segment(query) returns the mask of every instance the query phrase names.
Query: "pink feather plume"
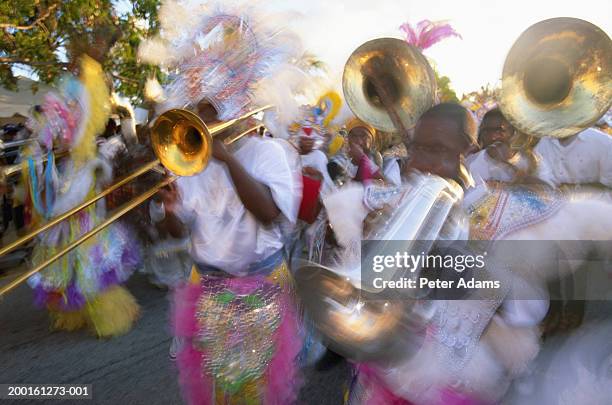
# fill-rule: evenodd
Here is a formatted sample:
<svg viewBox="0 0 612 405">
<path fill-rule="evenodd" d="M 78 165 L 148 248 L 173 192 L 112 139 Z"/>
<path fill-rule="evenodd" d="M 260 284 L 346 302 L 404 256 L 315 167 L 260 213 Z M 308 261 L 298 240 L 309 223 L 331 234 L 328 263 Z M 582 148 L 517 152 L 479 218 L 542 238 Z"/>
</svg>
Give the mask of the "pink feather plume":
<svg viewBox="0 0 612 405">
<path fill-rule="evenodd" d="M 429 20 L 421 20 L 415 27 L 408 22 L 404 23 L 400 26 L 400 30 L 404 33 L 406 42 L 423 50 L 427 49 L 438 42 L 449 37 L 456 37 L 461 38 L 461 35 L 454 30 L 448 23 L 441 21 L 433 22 Z"/>
</svg>

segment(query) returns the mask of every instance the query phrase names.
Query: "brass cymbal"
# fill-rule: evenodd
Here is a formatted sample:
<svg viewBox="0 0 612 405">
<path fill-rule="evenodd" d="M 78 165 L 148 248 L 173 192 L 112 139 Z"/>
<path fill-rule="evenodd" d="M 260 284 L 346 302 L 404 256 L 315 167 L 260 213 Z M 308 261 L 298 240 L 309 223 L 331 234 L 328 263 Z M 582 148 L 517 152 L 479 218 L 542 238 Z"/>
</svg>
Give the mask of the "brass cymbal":
<svg viewBox="0 0 612 405">
<path fill-rule="evenodd" d="M 379 38 L 364 43 L 353 52 L 346 62 L 343 77 L 343 89 L 346 102 L 357 117 L 381 131 L 392 132 L 398 131 L 376 87 L 382 86 L 386 97 L 386 103 L 391 106 L 402 126 L 406 129 L 413 127 L 420 116 L 433 105 L 435 90 L 435 77 L 432 69 L 426 59 L 418 49 L 399 39 L 391 38 Z"/>
<path fill-rule="evenodd" d="M 553 18 L 536 23 L 523 32 L 511 49 L 504 64 L 501 91 L 499 103 L 504 116 L 521 132 L 540 137 L 549 136 L 560 138 L 571 136 L 594 124 L 612 106 L 612 43 L 606 33 L 598 27 L 586 21 L 574 18 Z"/>
</svg>

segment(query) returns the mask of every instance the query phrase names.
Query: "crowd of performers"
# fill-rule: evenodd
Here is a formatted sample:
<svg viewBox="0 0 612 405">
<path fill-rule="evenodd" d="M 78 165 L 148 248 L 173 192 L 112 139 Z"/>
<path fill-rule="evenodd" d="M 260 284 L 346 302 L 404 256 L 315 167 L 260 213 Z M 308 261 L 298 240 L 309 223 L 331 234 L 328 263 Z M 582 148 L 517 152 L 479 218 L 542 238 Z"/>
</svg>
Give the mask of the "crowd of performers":
<svg viewBox="0 0 612 405">
<path fill-rule="evenodd" d="M 170 289 L 173 337 L 169 358 L 176 361 L 185 401 L 192 404 L 289 404 L 295 402 L 302 382 L 301 368 L 315 361 L 328 362 L 340 357 L 320 347 L 324 339 L 313 330 L 294 291 L 291 263 L 296 257 L 333 267 L 348 239 L 362 240 L 363 227 L 330 227 L 329 217 L 350 217 L 355 203 L 368 213 L 379 209 L 364 200 L 333 208 L 324 202 L 347 185 L 396 189 L 412 171 L 434 174 L 458 183 L 467 195 L 480 185 L 519 184 L 556 189 L 565 184 L 595 184 L 612 188 L 612 139 L 605 116 L 597 125 L 566 139 L 543 138 L 537 143 L 515 130 L 499 109 L 492 108 L 479 120 L 466 106 L 439 102 L 421 116 L 406 146 L 397 135 L 383 133 L 347 113 L 338 92 L 320 87 L 312 105 L 274 110 L 265 115 L 266 133 L 253 133 L 228 146 L 218 137 L 213 142 L 212 158 L 205 170 L 193 176 L 181 177 L 146 203 L 29 279 L 36 304 L 48 310 L 53 328 L 72 331 L 86 327 L 102 338 L 117 336 L 137 327 L 138 303 L 123 285 L 136 270 L 146 272 L 154 285 Z M 426 327 L 437 331 L 417 357 L 405 364 L 389 369 L 354 362 L 354 376 L 345 400 L 353 404 L 492 404 L 500 400 L 508 384 L 534 358 L 549 305 L 545 298 L 511 306 L 501 298 L 497 301 L 444 301 L 446 314 L 458 321 L 454 329 L 435 317 Z M 34 112 L 27 125 L 38 140 L 20 151 L 23 164 L 21 200 L 26 226 L 33 229 L 99 193 L 106 186 L 153 159 L 147 125 L 136 127 L 129 106 L 120 114 L 121 130 L 115 129 L 116 119 L 109 120 L 111 94 L 99 62 L 82 54 L 78 76 L 66 77 Z M 300 50 L 293 35 L 269 24 L 272 20 L 248 10 L 206 10 L 196 23 L 179 32 L 169 16 L 162 20 L 164 37 L 147 41 L 140 50 L 143 61 L 174 69 L 163 95 L 157 98 L 151 118 L 171 108 L 191 108 L 209 125 L 241 116 L 263 99 L 278 102 L 282 92 L 304 92 L 304 83 L 282 90 L 269 81 L 292 66 Z M 32 252 L 32 264 L 42 263 L 66 244 L 89 231 L 114 209 L 165 175 L 154 171 L 143 180 L 124 187 L 39 236 Z M 488 213 L 471 200 L 473 238 L 495 238 L 500 229 L 485 229 L 473 220 L 473 212 Z M 57 150 L 69 150 L 69 155 L 55 159 Z"/>
</svg>

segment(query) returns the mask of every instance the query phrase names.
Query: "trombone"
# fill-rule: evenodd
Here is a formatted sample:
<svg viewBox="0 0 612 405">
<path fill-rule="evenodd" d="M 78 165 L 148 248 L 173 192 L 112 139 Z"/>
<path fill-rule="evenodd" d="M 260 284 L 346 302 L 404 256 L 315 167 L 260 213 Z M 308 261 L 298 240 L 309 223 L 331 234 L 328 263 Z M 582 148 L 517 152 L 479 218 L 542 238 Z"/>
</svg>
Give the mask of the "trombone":
<svg viewBox="0 0 612 405">
<path fill-rule="evenodd" d="M 111 216 L 76 240 L 72 241 L 53 256 L 22 274 L 0 289 L 0 297 L 16 288 L 30 277 L 79 246 L 149 198 L 181 176 L 189 176 L 197 174 L 206 168 L 212 153 L 212 141 L 214 137 L 261 112 L 272 107 L 268 105 L 249 112 L 242 116 L 232 120 L 207 126 L 197 115 L 187 110 L 177 109 L 169 110 L 158 117 L 151 130 L 151 142 L 158 159 L 148 163 L 118 182 L 110 186 L 100 193 L 63 214 L 59 215 L 35 230 L 0 249 L 0 257 L 31 240 L 41 233 L 56 225 L 148 171 L 158 169 L 160 163 L 173 174 L 159 182 L 147 191 L 118 208 Z M 224 141 L 228 145 L 249 134 L 262 128 L 262 124 L 256 124 Z"/>
</svg>

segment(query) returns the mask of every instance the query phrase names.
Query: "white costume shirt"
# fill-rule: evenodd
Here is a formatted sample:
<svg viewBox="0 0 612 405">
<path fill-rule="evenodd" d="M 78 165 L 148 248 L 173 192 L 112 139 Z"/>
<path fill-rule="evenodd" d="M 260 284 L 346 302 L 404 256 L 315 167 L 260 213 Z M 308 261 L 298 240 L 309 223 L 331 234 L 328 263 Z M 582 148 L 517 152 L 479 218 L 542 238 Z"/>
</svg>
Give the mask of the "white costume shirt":
<svg viewBox="0 0 612 405">
<path fill-rule="evenodd" d="M 490 157 L 485 148 L 483 150 L 471 155 L 466 158 L 466 165 L 469 172 L 477 182 L 481 180 L 484 181 L 492 180 L 504 182 L 510 182 L 514 179 L 515 173 L 510 166 L 497 161 L 491 157 Z M 519 159 L 514 165 L 523 170 L 527 169 L 528 163 L 526 159 Z"/>
<path fill-rule="evenodd" d="M 383 174 L 387 182 L 391 185 L 398 187 L 401 185 L 401 173 L 399 163 L 397 158 L 389 158 L 383 160 Z"/>
<path fill-rule="evenodd" d="M 542 138 L 534 149 L 542 158 L 538 170 L 538 176 L 543 180 L 549 180 L 556 185 L 565 184 L 599 183 L 612 188 L 612 136 L 593 128 L 589 128 L 577 135 L 565 145 L 555 138 Z"/>
<path fill-rule="evenodd" d="M 266 258 L 283 248 L 288 223 L 295 224 L 301 197 L 301 170 L 297 153 L 291 154 L 289 145 L 285 141 L 274 139 L 265 139 L 248 137 L 238 142 L 232 153 L 253 178 L 269 187 L 273 198 L 282 215 L 271 224 L 265 225 L 259 222 L 254 215 L 247 210 L 239 198 L 227 167 L 224 163 L 212 159 L 204 171 L 192 177 L 182 177 L 177 180 L 178 188 L 182 203 L 175 213 L 191 230 L 191 243 L 190 252 L 195 262 L 214 267 L 235 275 L 246 275 L 249 266 Z"/>
</svg>

